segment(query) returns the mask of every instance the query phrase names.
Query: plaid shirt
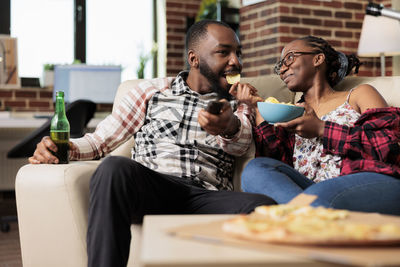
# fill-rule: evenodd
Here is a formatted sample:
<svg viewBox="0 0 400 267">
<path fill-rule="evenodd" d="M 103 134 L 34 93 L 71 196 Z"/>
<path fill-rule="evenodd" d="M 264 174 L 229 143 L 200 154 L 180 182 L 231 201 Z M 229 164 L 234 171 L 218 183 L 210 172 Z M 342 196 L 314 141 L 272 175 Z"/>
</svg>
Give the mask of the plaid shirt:
<svg viewBox="0 0 400 267">
<path fill-rule="evenodd" d="M 363 113 L 352 127 L 338 124 L 330 121 L 326 121 L 323 138 L 323 153 L 337 155 L 342 157 L 341 176 L 364 171 L 382 173 L 400 178 L 400 108 L 390 107 L 388 108 L 378 108 L 370 109 Z M 279 160 L 293 167 L 293 153 L 295 138 L 294 134 L 290 134 L 280 127 L 276 127 L 264 122 L 254 128 L 257 151 L 257 156 L 268 156 Z"/>
<path fill-rule="evenodd" d="M 128 92 L 121 102 L 107 118 L 99 124 L 94 133 L 88 134 L 81 138 L 70 140 L 78 147 L 70 153 L 71 159 L 83 160 L 103 157 L 134 135 L 136 144 L 132 150 L 132 159 L 156 171 L 197 181 L 202 187 L 213 190 L 233 190 L 232 184 L 234 156 L 243 155 L 248 149 L 252 139 L 251 112 L 247 106 L 240 104 L 235 113 L 241 121 L 241 128 L 231 140 L 209 134 L 200 127 L 197 120 L 197 116 L 200 109 L 205 108 L 208 102 L 217 99 L 217 93 L 200 94 L 190 89 L 185 81 L 189 72 L 182 72 L 175 78 L 160 78 L 145 81 Z M 236 107 L 236 101 L 232 101 L 231 106 Z"/>
</svg>

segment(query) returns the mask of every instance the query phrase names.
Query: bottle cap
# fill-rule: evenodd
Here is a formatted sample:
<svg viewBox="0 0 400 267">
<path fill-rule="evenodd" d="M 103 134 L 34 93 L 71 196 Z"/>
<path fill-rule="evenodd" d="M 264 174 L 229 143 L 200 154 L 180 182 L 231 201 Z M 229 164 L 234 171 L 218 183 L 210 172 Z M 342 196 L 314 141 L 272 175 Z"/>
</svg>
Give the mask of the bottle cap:
<svg viewBox="0 0 400 267">
<path fill-rule="evenodd" d="M 64 97 L 64 92 L 62 91 L 57 91 L 56 96 L 63 97 Z"/>
</svg>

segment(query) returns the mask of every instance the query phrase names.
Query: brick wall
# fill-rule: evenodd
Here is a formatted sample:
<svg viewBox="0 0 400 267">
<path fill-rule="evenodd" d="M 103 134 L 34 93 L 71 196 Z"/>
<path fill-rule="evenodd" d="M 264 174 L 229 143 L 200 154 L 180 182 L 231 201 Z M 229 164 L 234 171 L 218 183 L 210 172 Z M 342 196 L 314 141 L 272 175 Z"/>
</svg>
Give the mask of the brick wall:
<svg viewBox="0 0 400 267">
<path fill-rule="evenodd" d="M 197 14 L 201 1 L 202 0 L 166 0 L 167 38 L 167 57 L 166 70 L 167 76 L 176 76 L 178 72 L 184 69 L 186 64 L 185 45 L 185 36 L 188 22 L 191 20 L 193 21 Z"/>
<path fill-rule="evenodd" d="M 339 0 L 326 1 L 308 0 L 269 0 L 260 3 L 240 8 L 240 31 L 243 48 L 243 75 L 248 77 L 268 74 L 272 73 L 273 66 L 278 59 L 283 46 L 295 38 L 310 34 L 318 36 L 328 40 L 337 49 L 346 53 L 356 53 L 365 9 L 368 1 L 355 0 L 351 1 Z M 201 0 L 166 0 L 167 34 L 167 57 L 166 70 L 167 76 L 174 76 L 185 67 L 186 59 L 184 43 L 187 26 L 196 16 Z M 52 91 L 34 88 L 10 90 L 0 90 L 0 111 L 10 109 L 14 111 L 53 111 Z M 364 64 L 360 69 L 359 76 L 380 76 L 380 58 L 362 58 Z M 392 75 L 392 59 L 386 57 L 386 75 Z M 113 107 L 107 104 L 97 105 L 99 111 L 108 111 Z M 391 0 L 375 0 L 374 3 L 382 3 L 387 7 L 391 7 Z"/>
<path fill-rule="evenodd" d="M 18 89 L 0 89 L 0 111 L 28 112 L 54 112 L 53 96 L 52 98 L 53 92 L 52 88 L 30 88 L 26 88 Z M 112 104 L 97 104 L 96 109 L 99 112 L 110 112 L 112 109 Z"/>
<path fill-rule="evenodd" d="M 45 112 L 50 112 L 54 110 L 53 105 L 52 95 L 53 91 L 48 89 L 28 88 L 21 89 L 0 89 L 0 110 L 2 111 L 6 110 L 17 111 L 22 111 Z"/>
<path fill-rule="evenodd" d="M 339 0 L 325 1 L 309 0 L 270 0 L 260 3 L 240 8 L 240 37 L 243 47 L 243 75 L 248 77 L 268 74 L 272 73 L 273 66 L 280 56 L 281 51 L 285 44 L 299 37 L 307 35 L 313 35 L 321 37 L 329 41 L 334 48 L 348 54 L 357 52 L 358 44 L 367 1 L 355 0 L 351 1 Z M 360 58 L 365 63 L 360 67 L 359 76 L 380 76 L 380 58 Z M 386 57 L 386 75 L 392 75 L 392 58 Z M 383 3 L 387 8 L 391 6 L 391 0 L 376 0 L 375 3 Z"/>
<path fill-rule="evenodd" d="M 166 0 L 167 26 L 167 66 L 166 70 L 167 76 L 176 76 L 177 73 L 185 68 L 186 59 L 184 45 L 185 35 L 187 28 L 187 22 L 195 19 L 201 2 L 201 0 Z M 48 112 L 52 112 L 54 109 L 52 97 L 52 90 L 48 90 L 36 88 L 25 88 L 21 89 L 0 89 L 0 111 L 8 110 L 17 111 Z M 97 110 L 103 112 L 111 111 L 113 105 L 109 104 L 97 104 Z"/>
</svg>

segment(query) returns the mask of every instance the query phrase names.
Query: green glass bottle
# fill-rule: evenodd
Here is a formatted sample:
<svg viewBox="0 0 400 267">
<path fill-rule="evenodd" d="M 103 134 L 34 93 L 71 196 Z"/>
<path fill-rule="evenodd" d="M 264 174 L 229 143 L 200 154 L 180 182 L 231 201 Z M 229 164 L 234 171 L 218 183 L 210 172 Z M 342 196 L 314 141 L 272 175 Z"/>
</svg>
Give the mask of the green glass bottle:
<svg viewBox="0 0 400 267">
<path fill-rule="evenodd" d="M 69 162 L 68 153 L 69 145 L 70 129 L 70 125 L 68 120 L 66 116 L 64 98 L 64 92 L 58 91 L 56 95 L 55 113 L 51 121 L 50 132 L 50 136 L 52 140 L 57 146 L 57 152 L 52 153 L 59 159 L 59 164 L 66 164 Z"/>
</svg>

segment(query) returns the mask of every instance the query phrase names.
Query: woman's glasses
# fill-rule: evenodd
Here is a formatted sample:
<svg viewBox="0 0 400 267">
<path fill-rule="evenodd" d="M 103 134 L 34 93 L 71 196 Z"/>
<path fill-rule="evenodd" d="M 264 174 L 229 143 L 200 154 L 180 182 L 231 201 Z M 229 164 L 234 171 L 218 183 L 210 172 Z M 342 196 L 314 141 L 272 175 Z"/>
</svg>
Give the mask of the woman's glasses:
<svg viewBox="0 0 400 267">
<path fill-rule="evenodd" d="M 310 52 L 291 52 L 287 54 L 284 58 L 276 63 L 274 67 L 274 72 L 278 75 L 280 75 L 280 70 L 283 65 L 284 65 L 287 67 L 288 67 L 292 64 L 293 64 L 297 56 L 306 55 L 313 54 L 313 55 L 321 53 L 320 51 L 312 51 Z"/>
</svg>

